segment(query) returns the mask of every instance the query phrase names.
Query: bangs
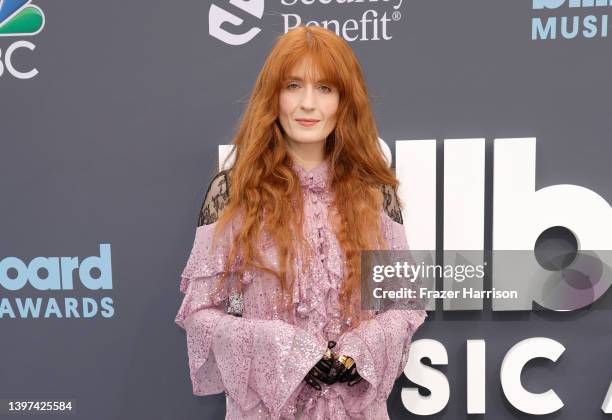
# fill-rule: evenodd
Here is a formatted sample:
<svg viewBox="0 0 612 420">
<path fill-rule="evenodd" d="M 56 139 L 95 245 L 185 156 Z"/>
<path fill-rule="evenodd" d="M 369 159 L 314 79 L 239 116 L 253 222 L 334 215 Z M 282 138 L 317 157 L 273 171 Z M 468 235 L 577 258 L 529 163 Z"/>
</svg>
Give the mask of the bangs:
<svg viewBox="0 0 612 420">
<path fill-rule="evenodd" d="M 322 45 L 306 45 L 306 44 L 294 49 L 289 53 L 284 61 L 280 74 L 280 82 L 284 83 L 290 78 L 292 69 L 304 59 L 307 65 L 306 70 L 306 78 L 315 82 L 330 84 L 334 85 L 338 89 L 341 95 L 345 90 L 345 84 L 340 75 L 338 69 L 339 63 L 336 62 L 331 50 Z"/>
</svg>

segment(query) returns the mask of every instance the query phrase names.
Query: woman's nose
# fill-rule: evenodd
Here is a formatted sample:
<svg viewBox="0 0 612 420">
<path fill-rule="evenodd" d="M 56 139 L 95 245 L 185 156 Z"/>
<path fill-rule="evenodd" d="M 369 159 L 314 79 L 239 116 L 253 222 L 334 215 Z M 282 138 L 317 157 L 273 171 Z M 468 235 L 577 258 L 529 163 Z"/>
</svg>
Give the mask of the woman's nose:
<svg viewBox="0 0 612 420">
<path fill-rule="evenodd" d="M 303 96 L 302 94 L 300 105 L 305 109 L 310 109 L 314 108 L 315 104 L 315 100 L 314 89 L 311 87 L 307 86 L 303 91 Z"/>
</svg>

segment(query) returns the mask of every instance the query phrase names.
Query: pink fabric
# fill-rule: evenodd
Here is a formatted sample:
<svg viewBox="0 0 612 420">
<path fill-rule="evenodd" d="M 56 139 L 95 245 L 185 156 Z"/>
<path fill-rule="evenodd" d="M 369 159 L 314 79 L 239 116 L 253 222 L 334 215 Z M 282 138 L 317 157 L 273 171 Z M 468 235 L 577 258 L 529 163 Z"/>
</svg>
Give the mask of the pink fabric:
<svg viewBox="0 0 612 420">
<path fill-rule="evenodd" d="M 304 233 L 314 252 L 310 259 L 298 253 L 295 267 L 306 267 L 306 272 L 298 276 L 293 293 L 294 309 L 287 312 L 277 304 L 278 282 L 272 275 L 259 270 L 248 271 L 243 279 L 244 312 L 242 318 L 224 314 L 225 300 L 238 289 L 236 276 L 229 279 L 217 297 L 215 293 L 237 223 L 229 224 L 214 247 L 211 236 L 217 223 L 197 227 L 191 253 L 181 277 L 180 289 L 185 295 L 175 319 L 176 323 L 186 331 L 190 375 L 194 395 L 204 395 L 225 392 L 228 398 L 226 419 L 321 419 L 388 419 L 386 401 L 395 381 L 405 366 L 413 333 L 423 322 L 427 314 L 422 310 L 390 310 L 362 323 L 356 328 L 349 330 L 349 321 L 342 319 L 338 298 L 344 271 L 344 255 L 330 225 L 331 195 L 327 182 L 327 161 L 309 171 L 296 164 L 294 169 L 301 179 L 305 217 Z M 353 357 L 364 380 L 353 387 L 338 383 L 318 391 L 305 384 L 303 378 L 325 352 L 328 340 L 337 341 L 339 353 Z M 404 227 L 394 221 L 382 210 L 381 219 L 384 233 L 391 249 L 408 249 Z M 271 242 L 264 240 L 259 246 L 271 263 L 277 262 L 277 255 Z"/>
</svg>

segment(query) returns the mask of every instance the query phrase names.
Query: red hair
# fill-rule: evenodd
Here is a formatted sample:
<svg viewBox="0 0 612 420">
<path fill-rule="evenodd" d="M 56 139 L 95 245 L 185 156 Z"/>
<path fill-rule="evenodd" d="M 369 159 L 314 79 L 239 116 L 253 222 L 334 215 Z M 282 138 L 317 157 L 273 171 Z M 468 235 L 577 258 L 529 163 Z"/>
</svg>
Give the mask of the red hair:
<svg viewBox="0 0 612 420">
<path fill-rule="evenodd" d="M 217 232 L 235 216 L 240 215 L 243 222 L 234 240 L 226 266 L 225 277 L 239 250 L 243 257 L 238 271 L 241 275 L 248 266 L 274 273 L 279 280 L 282 291 L 292 290 L 295 273 L 287 271 L 296 255 L 292 232 L 296 232 L 303 249 L 307 249 L 301 228 L 303 221 L 303 205 L 299 177 L 292 171 L 292 163 L 278 118 L 279 110 L 279 95 L 292 67 L 305 58 L 311 59 L 312 66 L 323 80 L 332 84 L 340 91 L 336 126 L 325 142 L 325 156 L 329 163 L 331 188 L 335 196 L 333 204 L 337 210 L 340 221 L 333 227 L 346 256 L 345 277 L 341 291 L 341 303 L 345 317 L 352 316 L 357 326 L 360 316 L 360 251 L 388 246 L 381 232 L 380 217 L 382 206 L 381 184 L 397 188 L 398 182 L 383 156 L 361 66 L 347 42 L 333 32 L 317 26 L 299 26 L 278 37 L 257 78 L 248 103 L 233 139 L 235 162 L 231 170 L 231 182 L 228 201 L 218 221 Z M 273 270 L 265 265 L 255 246 L 262 232 L 262 225 L 277 247 L 279 259 L 279 270 Z"/>
</svg>

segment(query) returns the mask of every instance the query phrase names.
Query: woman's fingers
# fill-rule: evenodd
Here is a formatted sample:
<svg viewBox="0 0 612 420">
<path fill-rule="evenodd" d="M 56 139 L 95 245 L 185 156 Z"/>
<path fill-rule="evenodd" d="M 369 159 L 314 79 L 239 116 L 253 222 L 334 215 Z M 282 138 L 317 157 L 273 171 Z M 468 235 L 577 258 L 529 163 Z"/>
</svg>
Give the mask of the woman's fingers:
<svg viewBox="0 0 612 420">
<path fill-rule="evenodd" d="M 338 378 L 339 382 L 346 382 L 350 379 L 351 375 L 349 370 L 345 370 Z"/>
<path fill-rule="evenodd" d="M 317 362 L 316 366 L 318 366 L 324 369 L 330 369 L 333 364 L 333 358 L 331 359 L 326 359 L 322 358 Z"/>
<path fill-rule="evenodd" d="M 348 386 L 352 386 L 356 384 L 361 381 L 361 377 L 358 372 L 354 363 L 351 369 L 349 369 L 347 376 L 346 374 L 346 379 Z"/>
<path fill-rule="evenodd" d="M 312 387 L 320 391 L 321 390 L 321 386 L 320 385 L 314 378 L 310 372 L 309 372 L 304 379 L 305 379 L 306 383 Z"/>
<path fill-rule="evenodd" d="M 353 386 L 358 383 L 362 380 L 362 378 L 358 373 L 357 376 L 353 379 L 348 381 L 347 385 L 349 386 Z"/>
<path fill-rule="evenodd" d="M 330 385 L 334 384 L 337 380 L 337 375 L 333 367 L 334 366 L 330 364 L 328 368 L 325 373 L 325 377 L 324 382 L 329 385 Z"/>
<path fill-rule="evenodd" d="M 329 376 L 334 378 L 334 382 L 338 381 L 342 376 L 345 373 L 346 369 L 344 365 L 336 359 L 333 364 L 330 370 Z"/>
<path fill-rule="evenodd" d="M 339 376 L 338 380 L 341 382 L 350 382 L 357 381 L 352 384 L 358 383 L 357 382 L 361 379 L 357 380 L 355 379 L 360 378 L 356 368 L 356 364 L 353 362 L 347 370 L 345 367 L 345 369 Z"/>
<path fill-rule="evenodd" d="M 339 379 L 340 382 L 347 382 L 354 378 L 357 374 L 356 375 L 356 370 L 353 366 L 353 368 L 345 370 L 342 374 Z"/>
<path fill-rule="evenodd" d="M 332 361 L 322 359 L 309 371 L 304 380 L 312 387 L 320 391 L 321 387 L 319 381 L 330 385 L 332 385 L 337 382 L 347 383 L 348 386 L 353 386 L 360 382 L 362 378 L 357 371 L 355 363 L 352 365 L 350 369 L 348 369 L 340 362 L 336 359 Z"/>
<path fill-rule="evenodd" d="M 315 366 L 312 370 L 316 378 L 325 382 L 327 382 L 328 377 L 329 375 L 327 371 L 324 371 Z"/>
<path fill-rule="evenodd" d="M 318 381 L 323 382 L 330 385 L 336 382 L 335 375 L 332 374 L 333 359 L 329 360 L 321 359 L 310 371 L 308 375 L 309 379 L 317 383 L 317 386 L 314 386 L 310 381 L 309 384 L 319 390 L 320 390 L 320 385 Z"/>
</svg>

